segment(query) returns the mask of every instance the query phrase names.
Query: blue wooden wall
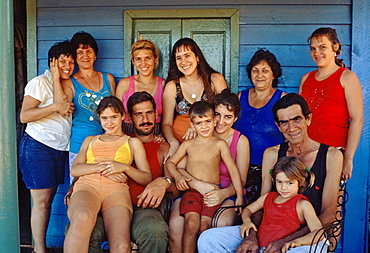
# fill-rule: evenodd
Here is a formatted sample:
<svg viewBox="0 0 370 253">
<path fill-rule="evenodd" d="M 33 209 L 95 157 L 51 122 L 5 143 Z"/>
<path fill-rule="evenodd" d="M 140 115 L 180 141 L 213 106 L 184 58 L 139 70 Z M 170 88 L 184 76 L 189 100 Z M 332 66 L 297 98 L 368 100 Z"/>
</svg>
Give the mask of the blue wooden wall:
<svg viewBox="0 0 370 253">
<path fill-rule="evenodd" d="M 240 10 L 240 49 L 239 72 L 239 91 L 251 85 L 245 71 L 245 67 L 254 52 L 260 48 L 266 48 L 275 54 L 283 67 L 283 75 L 280 81 L 279 87 L 288 92 L 296 92 L 302 75 L 316 68 L 309 55 L 307 39 L 314 29 L 323 26 L 328 26 L 336 28 L 343 47 L 343 57 L 347 66 L 359 72 L 360 80 L 364 88 L 365 106 L 369 105 L 369 66 L 368 46 L 364 41 L 369 40 L 370 24 L 366 16 L 370 9 L 368 1 L 354 0 L 257 0 L 211 0 L 205 1 L 191 0 L 187 1 L 177 0 L 137 0 L 133 1 L 125 0 L 109 0 L 105 1 L 93 0 L 37 0 L 37 45 L 38 73 L 42 73 L 47 66 L 46 55 L 50 46 L 58 41 L 68 39 L 76 32 L 81 30 L 91 33 L 97 41 L 99 46 L 99 51 L 96 69 L 112 73 L 118 81 L 123 77 L 124 52 L 123 48 L 124 38 L 123 14 L 124 10 L 156 9 L 218 9 L 231 8 Z M 356 157 L 355 177 L 349 181 L 350 199 L 347 216 L 351 223 L 346 227 L 344 252 L 362 252 L 367 245 L 368 227 L 367 207 L 368 203 L 369 157 L 368 126 L 369 120 L 366 116 L 364 133 Z"/>
</svg>

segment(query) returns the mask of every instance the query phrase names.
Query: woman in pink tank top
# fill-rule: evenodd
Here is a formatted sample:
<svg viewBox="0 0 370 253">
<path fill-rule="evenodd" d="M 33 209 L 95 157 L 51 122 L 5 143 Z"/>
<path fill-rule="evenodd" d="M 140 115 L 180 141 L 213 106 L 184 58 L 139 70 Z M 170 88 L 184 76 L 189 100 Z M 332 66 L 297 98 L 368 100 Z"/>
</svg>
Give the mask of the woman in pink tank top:
<svg viewBox="0 0 370 253">
<path fill-rule="evenodd" d="M 132 45 L 131 52 L 131 59 L 138 73 L 139 74 L 124 78 L 117 84 L 116 95 L 122 101 L 126 111 L 127 111 L 127 103 L 128 99 L 134 92 L 145 91 L 151 94 L 155 100 L 157 113 L 156 126 L 154 131 L 156 135 L 160 134 L 160 125 L 162 113 L 162 99 L 164 83 L 164 79 L 155 75 L 154 72 L 158 66 L 159 58 L 160 53 L 154 42 L 147 40 L 138 40 Z M 123 122 L 125 126 L 124 130 L 126 134 L 133 134 L 133 126 L 127 114 Z"/>
<path fill-rule="evenodd" d="M 353 159 L 360 138 L 363 122 L 363 104 L 361 86 L 356 74 L 350 70 L 346 69 L 342 59 L 337 59 L 341 51 L 341 46 L 334 28 L 324 27 L 314 31 L 308 40 L 310 44 L 310 54 L 318 69 L 314 71 L 307 73 L 302 77 L 299 92 L 306 100 L 312 113 L 312 121 L 308 129 L 308 133 L 311 138 L 318 142 L 344 149 L 344 159 L 342 177 L 345 181 L 352 177 Z"/>
</svg>

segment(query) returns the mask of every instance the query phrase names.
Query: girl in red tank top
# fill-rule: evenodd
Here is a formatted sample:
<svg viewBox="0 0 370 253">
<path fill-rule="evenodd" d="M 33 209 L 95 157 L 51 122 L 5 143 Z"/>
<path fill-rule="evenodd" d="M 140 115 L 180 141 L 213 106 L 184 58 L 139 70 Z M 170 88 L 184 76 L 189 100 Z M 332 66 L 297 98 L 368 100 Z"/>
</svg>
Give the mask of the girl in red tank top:
<svg viewBox="0 0 370 253">
<path fill-rule="evenodd" d="M 308 129 L 308 134 L 313 140 L 345 150 L 342 177 L 345 180 L 351 178 L 353 166 L 353 157 L 357 147 L 360 138 L 363 122 L 363 104 L 361 86 L 359 81 L 355 73 L 345 68 L 343 60 L 337 58 L 341 52 L 341 46 L 334 28 L 324 27 L 314 31 L 308 40 L 310 44 L 310 54 L 318 69 L 314 71 L 307 73 L 302 77 L 299 92 L 306 100 L 312 113 L 312 121 Z"/>
<path fill-rule="evenodd" d="M 296 247 L 296 245 L 310 245 L 316 233 L 322 226 L 320 221 L 316 215 L 313 207 L 307 198 L 301 194 L 306 186 L 312 187 L 314 180 L 314 174 L 307 169 L 296 157 L 281 157 L 275 165 L 271 173 L 277 192 L 271 192 L 262 196 L 244 209 L 242 215 L 243 223 L 240 228 L 240 232 L 243 238 L 246 234 L 248 237 L 250 229 L 257 231 L 256 226 L 252 223 L 251 218 L 252 214 L 264 208 L 264 212 L 262 222 L 258 230 L 258 239 L 261 252 L 271 243 L 293 233 L 300 228 L 301 224 L 307 223 L 311 232 L 287 243 L 283 246 L 282 251 L 285 252 L 291 248 Z"/>
</svg>

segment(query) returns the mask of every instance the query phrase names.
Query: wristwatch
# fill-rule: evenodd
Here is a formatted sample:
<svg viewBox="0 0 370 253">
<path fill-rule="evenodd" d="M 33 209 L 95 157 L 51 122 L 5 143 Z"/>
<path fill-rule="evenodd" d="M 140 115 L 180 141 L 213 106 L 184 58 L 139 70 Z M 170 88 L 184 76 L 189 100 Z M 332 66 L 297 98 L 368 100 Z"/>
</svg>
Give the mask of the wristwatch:
<svg viewBox="0 0 370 253">
<path fill-rule="evenodd" d="M 172 180 L 169 178 L 164 176 L 163 178 L 166 179 L 169 184 L 170 185 L 166 188 L 169 189 L 172 185 Z"/>
</svg>

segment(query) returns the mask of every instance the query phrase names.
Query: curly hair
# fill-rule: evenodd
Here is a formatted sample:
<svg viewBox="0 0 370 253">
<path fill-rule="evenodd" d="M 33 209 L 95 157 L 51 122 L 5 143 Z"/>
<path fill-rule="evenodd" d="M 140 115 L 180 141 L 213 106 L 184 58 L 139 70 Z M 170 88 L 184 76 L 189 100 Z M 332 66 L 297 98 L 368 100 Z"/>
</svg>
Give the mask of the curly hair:
<svg viewBox="0 0 370 253">
<path fill-rule="evenodd" d="M 250 80 L 252 80 L 251 77 L 251 73 L 254 66 L 258 64 L 262 61 L 266 61 L 267 63 L 270 67 L 273 73 L 274 78 L 272 83 L 272 87 L 277 87 L 278 83 L 278 78 L 282 75 L 282 71 L 280 63 L 277 60 L 274 54 L 267 50 L 261 49 L 257 51 L 256 51 L 249 62 L 246 67 L 246 71 Z"/>
</svg>

